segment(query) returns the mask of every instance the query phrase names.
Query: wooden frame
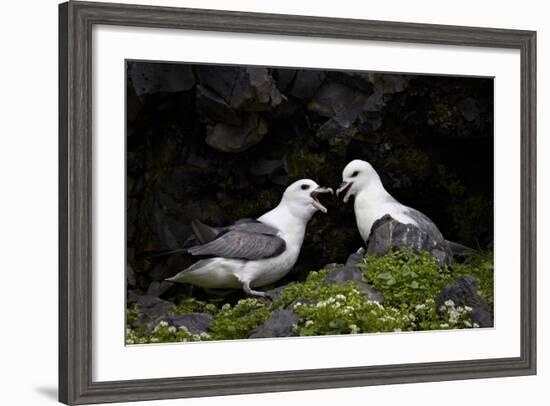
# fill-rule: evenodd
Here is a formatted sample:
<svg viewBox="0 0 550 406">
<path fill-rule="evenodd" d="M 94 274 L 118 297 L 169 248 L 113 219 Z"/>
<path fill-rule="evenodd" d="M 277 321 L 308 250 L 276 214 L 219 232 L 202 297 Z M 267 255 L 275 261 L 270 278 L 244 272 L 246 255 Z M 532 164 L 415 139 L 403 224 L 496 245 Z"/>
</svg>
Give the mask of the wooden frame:
<svg viewBox="0 0 550 406">
<path fill-rule="evenodd" d="M 59 295 L 59 401 L 71 404 L 175 398 L 374 385 L 523 375 L 536 374 L 536 74 L 536 32 L 526 31 L 340 19 L 206 10 L 169 8 L 100 3 L 70 2 L 59 5 Z M 91 179 L 92 175 L 91 120 L 91 34 L 93 24 L 175 28 L 185 29 L 324 37 L 519 49 L 521 55 L 521 356 L 510 358 L 309 370 L 124 381 L 93 382 L 91 376 L 92 343 L 91 338 L 91 263 L 92 259 L 91 234 Z"/>
</svg>

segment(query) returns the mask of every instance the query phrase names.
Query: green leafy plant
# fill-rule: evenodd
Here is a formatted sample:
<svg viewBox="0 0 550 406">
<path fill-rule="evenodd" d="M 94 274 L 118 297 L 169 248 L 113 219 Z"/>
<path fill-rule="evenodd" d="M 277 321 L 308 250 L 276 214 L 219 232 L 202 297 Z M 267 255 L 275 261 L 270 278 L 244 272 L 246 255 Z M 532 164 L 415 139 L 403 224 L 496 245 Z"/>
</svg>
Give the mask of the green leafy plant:
<svg viewBox="0 0 550 406">
<path fill-rule="evenodd" d="M 458 306 L 449 300 L 438 308 L 435 300 L 444 286 L 454 281 L 462 275 L 473 275 L 479 280 L 478 293 L 493 307 L 493 255 L 490 251 L 473 253 L 463 263 L 456 262 L 449 268 L 440 268 L 434 259 L 426 253 L 416 254 L 409 250 L 392 251 L 382 257 L 365 256 L 363 264 L 359 264 L 365 280 L 384 295 L 384 304 L 371 301 L 352 280 L 340 285 L 324 283 L 331 270 L 327 269 L 310 272 L 305 281 L 289 283 L 281 292 L 278 299 L 269 304 L 263 300 L 252 298 L 241 299 L 235 305 L 219 303 L 219 299 L 200 300 L 190 297 L 178 297 L 172 308 L 173 315 L 194 312 L 211 314 L 214 322 L 207 332 L 195 336 L 184 328 L 179 329 L 163 321 L 154 326 L 152 333 L 147 334 L 147 325 L 134 326 L 141 316 L 138 309 L 134 307 L 127 310 L 127 344 L 241 339 L 247 338 L 254 328 L 262 324 L 277 309 L 286 308 L 297 314 L 300 319 L 293 329 L 300 336 L 348 334 L 403 331 L 436 330 L 479 327 L 470 321 L 471 308 Z"/>
</svg>

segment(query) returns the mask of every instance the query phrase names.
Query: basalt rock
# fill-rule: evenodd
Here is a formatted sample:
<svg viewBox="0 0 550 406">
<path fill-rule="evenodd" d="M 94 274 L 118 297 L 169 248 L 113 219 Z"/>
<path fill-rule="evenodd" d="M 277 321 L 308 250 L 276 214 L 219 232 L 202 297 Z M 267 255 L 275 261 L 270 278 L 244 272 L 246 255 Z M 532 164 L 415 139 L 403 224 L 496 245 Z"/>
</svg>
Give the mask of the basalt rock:
<svg viewBox="0 0 550 406">
<path fill-rule="evenodd" d="M 128 76 L 132 84 L 136 95 L 139 97 L 149 94 L 161 92 L 178 92 L 190 90 L 195 84 L 195 78 L 192 71 L 191 65 L 187 64 L 155 63 L 156 64 L 136 63 L 128 64 Z"/>
<path fill-rule="evenodd" d="M 410 248 L 415 252 L 425 251 L 431 254 L 437 261 L 440 266 L 449 265 L 452 261 L 452 254 L 446 242 L 437 240 L 432 236 L 411 224 L 403 224 L 394 219 L 389 215 L 385 215 L 373 224 L 368 241 L 367 250 L 367 254 L 378 256 L 382 256 L 392 249 Z"/>
<path fill-rule="evenodd" d="M 164 319 L 168 324 L 174 326 L 178 328 L 185 328 L 192 334 L 200 334 L 207 331 L 207 329 L 213 324 L 213 319 L 211 315 L 202 313 L 186 313 L 188 314 L 177 315 L 173 315 L 168 317 Z"/>
<path fill-rule="evenodd" d="M 343 266 L 345 267 L 338 268 L 330 272 L 325 279 L 324 282 L 328 284 L 335 284 L 342 285 L 351 280 L 363 294 L 370 300 L 383 303 L 383 295 L 377 291 L 370 285 L 364 281 L 361 269 L 354 266 Z"/>
<path fill-rule="evenodd" d="M 267 123 L 264 119 L 257 114 L 253 113 L 246 116 L 242 125 L 238 126 L 234 126 L 223 123 L 219 123 L 212 127 L 206 138 L 206 143 L 213 148 L 219 151 L 224 152 L 236 153 L 245 151 L 252 146 L 260 142 L 268 132 Z"/>
<path fill-rule="evenodd" d="M 444 304 L 448 300 L 452 300 L 456 307 L 460 307 L 468 306 L 472 308 L 470 316 L 472 322 L 476 323 L 481 327 L 493 327 L 493 321 L 488 304 L 477 292 L 477 279 L 469 274 L 458 278 L 455 282 L 444 287 L 436 300 L 436 304 L 438 308 Z"/>
<path fill-rule="evenodd" d="M 248 338 L 260 338 L 283 337 L 288 337 L 297 335 L 294 331 L 293 326 L 299 322 L 299 317 L 292 311 L 284 309 L 279 309 L 274 312 L 271 315 L 263 324 L 256 328 L 254 332 Z"/>
</svg>

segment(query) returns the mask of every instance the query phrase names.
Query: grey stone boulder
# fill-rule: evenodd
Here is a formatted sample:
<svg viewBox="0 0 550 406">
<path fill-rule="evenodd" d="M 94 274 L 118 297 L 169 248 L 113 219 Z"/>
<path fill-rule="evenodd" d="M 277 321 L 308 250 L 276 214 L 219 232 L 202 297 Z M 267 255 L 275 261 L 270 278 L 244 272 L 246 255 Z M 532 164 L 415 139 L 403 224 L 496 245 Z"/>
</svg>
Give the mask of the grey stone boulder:
<svg viewBox="0 0 550 406">
<path fill-rule="evenodd" d="M 249 338 L 260 338 L 283 337 L 288 337 L 297 335 L 294 331 L 293 326 L 299 322 L 299 317 L 292 311 L 284 309 L 279 309 L 274 312 L 271 315 L 264 323 L 256 328 Z"/>
<path fill-rule="evenodd" d="M 488 304 L 477 292 L 477 279 L 469 275 L 459 277 L 454 283 L 446 285 L 441 291 L 436 300 L 436 304 L 438 308 L 448 300 L 452 300 L 457 308 L 467 306 L 473 308 L 470 316 L 472 322 L 479 324 L 480 327 L 493 327 L 493 321 Z"/>
<path fill-rule="evenodd" d="M 136 305 L 138 310 L 146 319 L 151 320 L 158 319 L 162 317 L 167 315 L 171 310 L 171 303 L 167 301 L 161 299 L 157 297 L 145 295 L 138 298 Z"/>
<path fill-rule="evenodd" d="M 259 67 L 248 67 L 241 74 L 235 84 L 232 95 L 231 104 L 233 107 L 241 109 L 245 111 L 270 111 L 282 102 L 283 98 L 267 68 Z"/>
<path fill-rule="evenodd" d="M 270 300 L 275 301 L 280 300 L 282 296 L 281 293 L 286 287 L 286 285 L 283 285 L 276 287 L 265 291 L 265 292 L 267 296 Z"/>
<path fill-rule="evenodd" d="M 223 99 L 226 103 L 230 103 L 233 89 L 242 69 L 240 67 L 228 66 L 197 65 L 193 67 L 196 74 L 201 85 L 210 89 Z"/>
<path fill-rule="evenodd" d="M 128 75 L 134 89 L 135 93 L 138 97 L 149 94 L 160 92 L 178 92 L 190 90 L 195 84 L 195 78 L 190 64 L 155 63 L 130 63 L 128 66 Z"/>
<path fill-rule="evenodd" d="M 189 314 L 175 315 L 169 316 L 164 319 L 168 324 L 180 328 L 184 327 L 192 334 L 200 334 L 207 331 L 212 324 L 213 323 L 213 319 L 211 315 L 203 313 L 187 313 Z"/>
<path fill-rule="evenodd" d="M 201 121 L 214 123 L 217 122 L 222 122 L 233 125 L 241 125 L 241 115 L 236 111 L 219 95 L 207 88 L 201 85 L 197 85 L 196 104 L 197 113 Z"/>
<path fill-rule="evenodd" d="M 174 286 L 174 283 L 166 281 L 153 281 L 149 286 L 147 293 L 148 296 L 159 297 L 166 293 L 170 288 Z"/>
<path fill-rule="evenodd" d="M 348 266 L 355 266 L 355 265 L 363 263 L 363 259 L 366 252 L 364 248 L 360 247 L 356 252 L 349 255 L 346 261 L 345 265 Z"/>
<path fill-rule="evenodd" d="M 435 258 L 440 266 L 449 265 L 452 261 L 452 254 L 445 240 L 439 240 L 415 226 L 411 224 L 404 224 L 394 219 L 390 215 L 386 215 L 374 222 L 368 241 L 366 252 L 371 255 L 382 256 L 386 254 L 392 249 L 410 248 L 415 252 L 426 251 Z"/>
<path fill-rule="evenodd" d="M 352 281 L 357 282 L 363 281 L 362 271 L 359 268 L 351 266 L 346 266 L 335 269 L 327 275 L 324 281 L 325 283 L 342 284 L 348 281 Z"/>
<path fill-rule="evenodd" d="M 367 97 L 364 93 L 351 88 L 336 82 L 329 82 L 324 84 L 320 87 L 312 100 L 308 103 L 307 108 L 324 117 L 330 117 L 342 128 L 349 128 L 354 122 L 358 116 L 363 110 Z"/>
<path fill-rule="evenodd" d="M 369 72 L 337 71 L 327 71 L 327 79 L 331 81 L 337 82 L 361 91 L 365 94 L 369 95 L 373 93 L 373 84 L 371 80 Z"/>
<path fill-rule="evenodd" d="M 239 67 L 201 66 L 195 67 L 201 85 L 207 87 L 221 99 L 231 108 L 235 110 L 246 111 L 270 111 L 283 100 L 282 96 L 279 91 L 272 76 L 267 68 L 259 67 L 247 67 L 244 69 Z"/>
<path fill-rule="evenodd" d="M 382 294 L 374 289 L 373 287 L 363 280 L 362 270 L 354 266 L 343 266 L 345 267 L 338 268 L 329 273 L 323 283 L 343 285 L 348 281 L 352 281 L 357 287 L 368 299 L 368 300 L 375 301 L 382 304 L 384 300 Z"/>
<path fill-rule="evenodd" d="M 324 72 L 319 70 L 298 70 L 295 76 L 291 87 L 289 93 L 296 98 L 303 99 L 307 100 L 312 98 L 315 94 L 318 88 L 320 87 L 326 76 Z"/>
<path fill-rule="evenodd" d="M 146 325 L 145 334 L 150 336 L 153 332 L 156 325 L 164 318 L 170 315 L 172 306 L 170 302 L 165 301 L 156 297 L 146 295 L 138 298 L 135 305 L 141 316 L 133 323 L 133 327 L 135 328 Z"/>
<path fill-rule="evenodd" d="M 223 123 L 218 123 L 209 129 L 206 139 L 206 143 L 211 147 L 222 152 L 238 153 L 246 150 L 254 145 L 258 144 L 268 132 L 267 123 L 264 119 L 257 114 L 247 114 L 241 126 L 234 126 Z"/>
</svg>

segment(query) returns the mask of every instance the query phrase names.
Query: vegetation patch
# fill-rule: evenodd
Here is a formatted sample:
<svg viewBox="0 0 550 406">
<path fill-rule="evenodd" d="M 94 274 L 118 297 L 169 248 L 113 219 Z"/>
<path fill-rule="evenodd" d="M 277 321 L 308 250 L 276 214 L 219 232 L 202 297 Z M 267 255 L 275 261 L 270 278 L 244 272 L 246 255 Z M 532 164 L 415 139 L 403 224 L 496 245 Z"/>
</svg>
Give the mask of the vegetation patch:
<svg viewBox="0 0 550 406">
<path fill-rule="evenodd" d="M 457 329 L 480 327 L 469 319 L 473 308 L 457 305 L 450 300 L 437 307 L 436 300 L 443 287 L 455 281 L 462 275 L 472 275 L 478 279 L 478 293 L 489 305 L 492 313 L 493 301 L 493 252 L 475 252 L 462 263 L 455 263 L 450 267 L 440 268 L 435 260 L 426 253 L 416 254 L 409 250 L 399 250 L 380 257 L 365 256 L 362 264 L 358 265 L 362 272 L 365 281 L 384 295 L 384 304 L 370 300 L 353 281 L 342 284 L 327 284 L 324 280 L 333 269 L 326 269 L 310 272 L 305 281 L 289 283 L 280 293 L 278 298 L 272 302 L 255 298 L 244 298 L 233 304 L 216 301 L 197 300 L 191 297 L 180 297 L 173 303 L 171 314 L 178 315 L 189 313 L 205 313 L 213 316 L 213 324 L 202 334 L 192 334 L 184 327 L 177 328 L 164 321 L 157 322 L 148 335 L 144 326 L 134 327 L 140 318 L 139 309 L 134 306 L 127 311 L 127 344 L 243 339 L 248 338 L 256 328 L 266 321 L 275 310 L 283 308 L 293 311 L 299 318 L 299 322 L 292 327 L 297 336 L 331 335 L 406 331 Z"/>
</svg>

